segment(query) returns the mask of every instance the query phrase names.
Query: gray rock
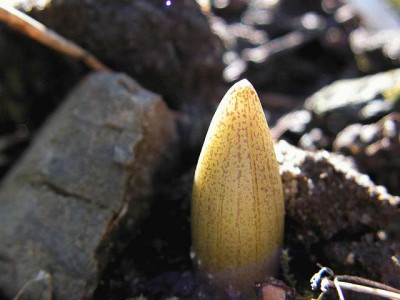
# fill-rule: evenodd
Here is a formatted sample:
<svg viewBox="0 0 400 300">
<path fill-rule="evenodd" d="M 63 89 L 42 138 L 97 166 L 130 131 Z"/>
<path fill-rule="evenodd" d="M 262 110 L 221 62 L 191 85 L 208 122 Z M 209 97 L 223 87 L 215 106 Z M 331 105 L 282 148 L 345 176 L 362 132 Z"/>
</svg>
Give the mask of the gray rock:
<svg viewBox="0 0 400 300">
<path fill-rule="evenodd" d="M 323 88 L 306 100 L 305 106 L 308 110 L 312 111 L 315 117 L 312 122 L 327 129 L 332 134 L 336 134 L 349 125 L 353 123 L 360 122 L 366 123 L 376 119 L 382 117 L 399 106 L 398 102 L 389 100 L 384 97 L 385 92 L 400 84 L 400 69 L 394 70 L 357 79 L 343 80 L 339 80 L 328 86 Z"/>
<path fill-rule="evenodd" d="M 102 271 L 124 245 L 135 236 L 140 221 L 145 218 L 150 205 L 151 187 L 153 176 L 159 164 L 168 151 L 168 146 L 175 137 L 174 116 L 158 96 L 145 90 L 126 75 L 96 73 L 84 80 L 70 95 L 42 129 L 22 159 L 2 182 L 0 195 L 0 289 L 8 296 L 15 296 L 19 289 L 41 270 L 49 272 L 53 280 L 53 293 L 57 299 L 71 299 L 90 298 Z"/>
</svg>

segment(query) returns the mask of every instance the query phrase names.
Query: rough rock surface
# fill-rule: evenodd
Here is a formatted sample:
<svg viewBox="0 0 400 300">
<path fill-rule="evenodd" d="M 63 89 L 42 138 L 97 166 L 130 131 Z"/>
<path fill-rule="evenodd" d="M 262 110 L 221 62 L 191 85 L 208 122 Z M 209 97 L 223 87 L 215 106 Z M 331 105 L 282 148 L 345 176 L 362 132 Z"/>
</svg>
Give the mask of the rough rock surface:
<svg viewBox="0 0 400 300">
<path fill-rule="evenodd" d="M 44 9 L 33 9 L 31 13 L 37 19 L 64 36 L 72 40 L 91 52 L 115 70 L 126 72 L 147 88 L 163 95 L 168 103 L 176 107 L 183 102 L 202 100 L 210 94 L 220 82 L 222 67 L 222 45 L 212 33 L 206 18 L 195 1 L 187 0 L 172 0 L 170 6 L 166 5 L 166 1 L 154 0 L 136 0 L 132 1 L 118 0 L 85 1 L 75 0 L 51 0 Z"/>
<path fill-rule="evenodd" d="M 359 169 L 364 172 L 370 174 L 374 182 L 385 186 L 393 194 L 400 195 L 400 159 L 399 155 L 400 151 L 400 113 L 392 113 L 374 124 L 364 125 L 358 123 L 350 125 L 343 130 L 336 138 L 333 144 L 333 149 L 347 155 L 353 155 Z"/>
<path fill-rule="evenodd" d="M 286 206 L 286 212 L 289 217 L 298 221 L 299 225 L 297 229 L 300 233 L 296 238 L 310 244 L 318 241 L 331 239 L 337 234 L 345 230 L 350 234 L 358 232 L 364 228 L 378 229 L 385 226 L 389 220 L 394 220 L 396 213 L 396 206 L 400 204 L 400 198 L 388 194 L 384 187 L 374 185 L 367 175 L 358 172 L 353 163 L 344 157 L 324 151 L 310 152 L 301 150 L 282 141 L 277 146 L 277 158 L 281 165 L 281 170 Z"/>
<path fill-rule="evenodd" d="M 136 233 L 138 224 L 147 214 L 153 176 L 161 159 L 166 155 L 168 144 L 174 140 L 175 132 L 174 116 L 158 96 L 145 90 L 126 75 L 96 73 L 84 80 L 69 96 L 40 132 L 26 154 L 1 184 L 0 198 L 0 289 L 9 297 L 14 296 L 23 285 L 41 270 L 49 272 L 53 279 L 54 294 L 57 299 L 71 299 L 90 298 L 101 272 L 113 257 Z"/>
<path fill-rule="evenodd" d="M 400 216 L 398 210 L 400 203 L 400 198 L 387 193 L 384 187 L 374 185 L 367 175 L 358 172 L 352 162 L 342 156 L 323 151 L 312 152 L 301 150 L 282 141 L 276 147 L 277 158 L 281 166 L 280 170 L 282 177 L 288 225 L 286 229 L 286 245 L 290 250 L 291 245 L 300 243 L 311 252 L 310 256 L 315 256 L 318 262 L 322 262 L 328 257 L 331 264 L 336 267 L 336 272 L 347 271 L 351 273 L 357 272 L 364 277 L 386 282 L 400 284 L 395 279 L 400 277 L 400 271 L 392 257 L 399 259 L 400 255 L 398 228 L 400 224 Z M 382 248 L 382 252 L 377 251 L 380 244 Z M 373 256 L 375 259 L 368 259 L 368 255 Z M 349 256 L 348 260 L 344 259 Z"/>
</svg>

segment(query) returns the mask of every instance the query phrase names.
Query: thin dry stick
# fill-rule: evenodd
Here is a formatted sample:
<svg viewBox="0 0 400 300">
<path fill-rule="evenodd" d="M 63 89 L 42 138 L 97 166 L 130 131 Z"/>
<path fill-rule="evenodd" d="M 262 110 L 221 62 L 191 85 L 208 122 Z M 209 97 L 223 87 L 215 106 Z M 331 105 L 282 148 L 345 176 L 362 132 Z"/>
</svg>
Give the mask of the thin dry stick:
<svg viewBox="0 0 400 300">
<path fill-rule="evenodd" d="M 367 279 L 361 277 L 349 275 L 338 275 L 334 278 L 342 282 L 347 282 L 361 285 L 366 286 L 368 286 L 376 288 L 393 292 L 398 293 L 400 294 L 400 290 L 392 287 L 385 284 Z"/>
<path fill-rule="evenodd" d="M 339 282 L 336 277 L 334 280 L 334 284 L 338 294 L 340 300 L 345 300 L 343 293 L 340 286 L 340 282 Z"/>
<path fill-rule="evenodd" d="M 8 5 L 0 3 L 0 21 L 2 21 L 12 28 L 22 33 L 43 44 L 60 52 L 83 61 L 86 65 L 95 70 L 111 72 L 111 70 L 90 53 L 77 45 L 61 36 L 41 23 L 12 7 Z"/>
<path fill-rule="evenodd" d="M 30 280 L 24 284 L 20 291 L 18 293 L 14 298 L 13 300 L 20 300 L 27 289 L 30 285 L 34 283 L 39 281 L 46 280 L 48 281 L 48 300 L 52 300 L 53 298 L 53 280 L 51 274 L 46 271 L 42 270 L 40 270 L 35 277 Z"/>
<path fill-rule="evenodd" d="M 390 299 L 398 299 L 400 300 L 400 293 L 376 288 L 372 287 L 364 286 L 357 284 L 350 283 L 337 280 L 334 282 L 326 277 L 322 279 L 321 286 L 323 286 L 325 290 L 330 287 L 335 288 L 338 292 L 344 289 L 366 294 L 374 295 Z M 343 297 L 343 293 L 341 296 Z"/>
</svg>

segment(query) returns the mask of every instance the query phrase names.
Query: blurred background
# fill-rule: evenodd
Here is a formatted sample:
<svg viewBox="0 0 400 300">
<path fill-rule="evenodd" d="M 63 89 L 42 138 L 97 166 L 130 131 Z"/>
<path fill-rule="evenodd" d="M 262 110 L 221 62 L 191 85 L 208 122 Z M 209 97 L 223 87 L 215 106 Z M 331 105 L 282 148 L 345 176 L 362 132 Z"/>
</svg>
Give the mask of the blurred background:
<svg viewBox="0 0 400 300">
<path fill-rule="evenodd" d="M 112 69 L 129 74 L 145 87 L 163 96 L 170 108 L 196 115 L 208 106 L 216 105 L 226 89 L 238 79 L 248 78 L 258 91 L 271 128 L 285 113 L 294 112 L 276 128 L 276 137 L 282 136 L 293 144 L 309 149 L 332 149 L 336 136 L 352 123 L 372 124 L 391 112 L 398 111 L 398 76 L 393 74 L 391 83 L 380 80 L 371 80 L 372 87 L 362 90 L 364 81 L 354 82 L 338 89 L 339 95 L 326 91 L 326 97 L 335 97 L 334 106 L 323 100 L 314 100 L 305 105 L 305 100 L 320 89 L 337 80 L 357 78 L 398 68 L 400 54 L 399 15 L 399 2 L 395 0 L 380 1 L 298 0 L 250 0 L 182 1 L 98 1 L 34 1 L 2 0 L 3 3 L 15 6 L 91 52 Z M 11 30 L 2 23 L 0 39 L 0 175 L 3 176 L 29 143 L 35 132 L 68 92 L 89 70 L 80 63 L 45 47 Z M 336 144 L 335 150 L 349 154 L 349 145 L 342 145 L 346 139 L 342 137 Z M 386 185 L 395 193 L 399 193 L 399 176 Z M 354 139 L 354 126 L 345 135 Z M 368 172 L 376 166 L 367 166 Z M 195 138 L 189 135 L 188 143 Z"/>
<path fill-rule="evenodd" d="M 324 262 L 335 267 L 337 271 L 360 275 L 399 287 L 399 220 L 398 213 L 400 189 L 400 0 L 68 0 L 0 0 L 1 5 L 15 8 L 90 52 L 114 72 L 109 79 L 98 75 L 80 61 L 50 49 L 0 22 L 0 179 L 8 183 L 0 186 L 0 204 L 10 198 L 9 182 L 22 170 L 30 177 L 29 169 L 48 177 L 45 185 L 63 197 L 80 195 L 74 184 L 86 183 L 85 155 L 94 155 L 93 161 L 113 160 L 124 167 L 118 174 L 132 167 L 130 156 L 136 146 L 122 144 L 125 134 L 117 137 L 118 145 L 109 152 L 97 156 L 85 149 L 84 139 L 93 142 L 89 134 L 75 145 L 63 123 L 62 111 L 70 107 L 73 114 L 87 113 L 91 121 L 117 109 L 108 127 L 117 127 L 132 111 L 110 105 L 97 113 L 98 104 L 82 108 L 77 100 L 72 108 L 68 99 L 82 97 L 82 101 L 106 97 L 108 92 L 116 99 L 124 92 L 115 87 L 115 81 L 144 103 L 161 101 L 164 105 L 151 116 L 134 115 L 134 123 L 144 137 L 149 132 L 155 132 L 138 151 L 153 153 L 153 148 L 164 149 L 145 160 L 151 170 L 144 169 L 144 183 L 137 180 L 140 192 L 149 199 L 147 212 L 135 228 L 136 220 L 123 228 L 129 234 L 110 238 L 128 242 L 122 247 L 99 253 L 102 243 L 108 239 L 110 225 L 120 221 L 114 207 L 97 234 L 96 242 L 80 245 L 87 253 L 76 278 L 90 288 L 88 294 L 95 299 L 124 299 L 144 296 L 154 299 L 177 296 L 186 299 L 208 299 L 216 296 L 206 283 L 193 272 L 190 256 L 190 194 L 193 172 L 210 120 L 221 98 L 234 82 L 246 78 L 254 85 L 261 101 L 274 139 L 298 147 L 282 151 L 305 175 L 300 178 L 295 168 L 288 171 L 300 188 L 292 193 L 307 202 L 303 208 L 292 202 L 287 211 L 287 229 L 291 229 L 285 238 L 290 272 L 283 268 L 279 278 L 305 295 L 309 295 L 309 278 L 316 270 L 316 262 Z M 67 235 L 66 246 L 78 238 L 66 228 L 48 235 L 42 211 L 30 210 L 21 218 L 25 231 L 6 218 L 8 213 L 26 209 L 9 204 L 0 206 L 0 238 L 17 237 L 14 245 L 31 238 L 31 233 L 40 232 L 50 250 L 51 262 L 63 269 L 79 251 L 63 253 L 64 244 L 52 243 Z M 113 191 L 108 168 L 98 170 L 108 188 L 82 184 L 81 189 L 95 193 L 85 198 L 87 203 L 102 201 L 99 211 L 103 212 L 110 203 L 102 198 L 104 190 Z M 8 285 L 30 259 L 17 256 L 30 251 L 22 248 L 14 260 L 22 264 L 9 274 L 8 256 L 2 254 L 5 242 L 0 248 L 0 270 Z M 55 145 L 61 155 L 51 168 L 46 165 L 52 158 L 49 149 L 34 146 L 65 138 L 66 145 Z M 337 154 L 345 155 L 350 164 L 349 170 L 335 169 Z M 74 225 L 91 239 L 93 232 L 85 232 L 90 225 L 78 223 L 89 216 L 84 215 Z M 33 163 L 17 167 L 21 157 L 36 157 Z M 0 298 L 9 299 L 10 292 L 2 285 L 0 276 Z M 46 138 L 49 127 L 59 128 L 65 129 Z M 86 262 L 96 270 L 89 279 L 86 275 Z M 78 174 L 70 177 L 68 166 L 76 164 Z M 116 73 L 123 73 L 138 82 L 137 86 Z M 63 150 L 69 146 L 74 155 L 65 158 Z M 308 162 L 297 162 L 295 158 L 308 154 Z M 172 150 L 167 150 L 165 139 L 173 140 Z M 160 155 L 163 167 L 152 167 Z M 23 190 L 24 182 L 15 184 L 12 189 Z M 333 209 L 328 209 L 324 199 L 331 201 Z M 95 136 L 102 143 L 102 132 Z M 85 131 L 76 123 L 76 131 Z M 52 181 L 54 173 L 61 181 Z M 161 126 L 167 133 L 157 133 Z M 135 219 L 139 213 L 129 211 Z M 37 220 L 26 217 L 37 214 Z M 64 177 L 72 181 L 64 185 Z"/>
</svg>

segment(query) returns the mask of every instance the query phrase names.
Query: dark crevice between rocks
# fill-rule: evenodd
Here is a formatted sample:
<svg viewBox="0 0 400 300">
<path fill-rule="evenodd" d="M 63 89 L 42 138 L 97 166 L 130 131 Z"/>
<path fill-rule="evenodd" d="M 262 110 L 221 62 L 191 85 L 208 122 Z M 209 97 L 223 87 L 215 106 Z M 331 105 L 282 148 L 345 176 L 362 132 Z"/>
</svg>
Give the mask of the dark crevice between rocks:
<svg viewBox="0 0 400 300">
<path fill-rule="evenodd" d="M 318 269 L 317 264 L 318 261 L 316 257 L 313 253 L 315 253 L 313 248 L 307 248 L 302 241 L 294 239 L 289 237 L 290 233 L 293 227 L 299 226 L 298 222 L 287 218 L 285 220 L 285 232 L 289 234 L 286 234 L 283 248 L 288 250 L 288 254 L 291 260 L 288 262 L 289 270 L 288 270 L 290 275 L 293 275 L 296 285 L 294 287 L 299 294 L 303 294 L 305 292 L 310 290 L 309 279 L 316 272 L 314 271 Z M 288 279 L 283 277 L 282 279 L 286 281 Z M 286 283 L 290 284 L 289 282 Z"/>
<path fill-rule="evenodd" d="M 147 200 L 151 205 L 148 216 L 141 225 L 139 231 L 131 234 L 137 235 L 123 250 L 115 248 L 110 262 L 101 271 L 99 283 L 92 299 L 124 299 L 128 297 L 144 295 L 151 297 L 156 297 L 168 295 L 167 289 L 171 289 L 179 277 L 191 284 L 193 279 L 191 271 L 192 267 L 190 256 L 190 226 L 189 221 L 190 207 L 190 196 L 186 187 L 191 184 L 192 176 L 187 174 L 187 164 L 182 162 L 182 157 L 187 157 L 183 153 L 175 154 L 164 157 L 158 168 L 152 184 L 155 193 Z M 123 239 L 129 238 L 129 226 L 120 231 Z M 179 290 L 187 290 L 189 286 L 182 286 Z"/>
<path fill-rule="evenodd" d="M 8 299 L 0 290 L 0 300 L 8 300 Z"/>
<path fill-rule="evenodd" d="M 189 255 L 190 251 L 190 231 L 187 218 L 178 213 L 174 213 L 174 211 L 181 211 L 180 203 L 172 203 L 166 199 L 161 197 L 155 201 L 149 217 L 142 225 L 138 235 L 115 260 L 106 268 L 101 277 L 100 285 L 94 295 L 94 299 L 122 299 L 127 296 L 138 295 L 142 294 L 142 289 L 146 290 L 146 281 L 163 273 L 176 271 L 180 272 L 191 269 L 191 263 Z"/>
<path fill-rule="evenodd" d="M 153 182 L 154 194 L 149 200 L 152 204 L 148 217 L 141 225 L 137 235 L 122 252 L 116 255 L 112 255 L 113 259 L 101 273 L 99 284 L 92 299 L 99 300 L 125 299 L 131 297 L 144 296 L 148 299 L 158 299 L 175 296 L 184 299 L 190 299 L 202 297 L 223 299 L 227 297 L 224 291 L 217 290 L 211 284 L 207 278 L 195 271 L 190 257 L 191 247 L 190 214 L 191 189 L 194 173 L 194 168 L 200 150 L 195 147 L 182 147 L 183 142 L 181 139 L 175 147 L 182 150 L 173 157 L 166 157 L 159 167 Z"/>
<path fill-rule="evenodd" d="M 289 264 L 290 272 L 296 280 L 296 289 L 299 295 L 307 294 L 311 292 L 310 280 L 313 275 L 318 272 L 321 266 L 330 268 L 338 275 L 349 275 L 365 277 L 365 274 L 369 274 L 369 279 L 378 281 L 382 281 L 379 273 L 383 263 L 377 258 L 374 259 L 379 261 L 370 262 L 366 264 L 363 260 L 372 252 L 382 258 L 386 257 L 391 250 L 385 249 L 390 247 L 390 241 L 394 242 L 395 238 L 388 235 L 388 240 L 380 240 L 376 235 L 376 230 L 368 226 L 360 226 L 355 231 L 343 230 L 338 232 L 330 238 L 307 243 L 301 240 L 296 240 L 290 233 L 294 227 L 301 226 L 298 222 L 287 218 L 285 231 L 287 235 L 285 237 L 285 246 L 289 251 L 289 256 L 291 259 Z M 371 243 L 376 244 L 374 247 L 364 241 L 367 237 L 373 240 Z M 376 266 L 375 275 L 369 268 L 374 265 Z M 396 255 L 393 251 L 391 255 Z M 390 283 L 394 285 L 397 283 Z"/>
<path fill-rule="evenodd" d="M 337 233 L 331 238 L 330 237 L 329 242 L 333 242 L 331 243 L 338 242 L 349 241 L 358 242 L 360 241 L 362 237 L 369 233 L 373 233 L 373 229 L 365 225 L 366 226 L 360 226 L 357 230 L 357 231 L 342 230 Z M 322 245 L 325 242 L 321 242 Z"/>
</svg>

